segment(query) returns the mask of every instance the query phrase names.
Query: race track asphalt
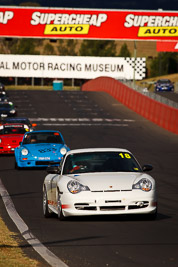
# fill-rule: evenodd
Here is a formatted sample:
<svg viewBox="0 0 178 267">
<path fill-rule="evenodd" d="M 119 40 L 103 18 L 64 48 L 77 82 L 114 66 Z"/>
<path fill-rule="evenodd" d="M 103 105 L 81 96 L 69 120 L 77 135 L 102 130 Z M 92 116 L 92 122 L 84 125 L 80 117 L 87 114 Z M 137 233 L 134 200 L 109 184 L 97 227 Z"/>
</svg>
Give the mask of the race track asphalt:
<svg viewBox="0 0 178 267">
<path fill-rule="evenodd" d="M 36 129 L 53 129 L 60 130 L 66 142 L 70 148 L 97 147 L 120 147 L 130 149 L 142 165 L 148 163 L 153 165 L 154 169 L 150 174 L 156 179 L 158 194 L 158 218 L 154 221 L 149 221 L 142 218 L 119 216 L 111 216 L 76 218 L 61 222 L 56 218 L 44 219 L 42 209 L 42 186 L 46 170 L 23 170 L 19 171 L 14 169 L 14 156 L 0 156 L 0 177 L 12 200 L 18 213 L 23 219 L 33 234 L 52 252 L 71 267 L 102 267 L 106 266 L 113 267 L 178 267 L 178 201 L 177 197 L 178 189 L 178 136 L 160 128 L 127 108 L 105 93 L 99 92 L 65 91 L 13 91 L 9 92 L 10 98 L 18 107 L 18 116 L 28 117 L 38 124 Z M 0 214 L 10 229 L 18 232 L 6 212 L 1 199 L 0 200 Z M 44 260 L 23 241 L 21 246 L 26 254 L 37 259 L 45 266 Z"/>
</svg>

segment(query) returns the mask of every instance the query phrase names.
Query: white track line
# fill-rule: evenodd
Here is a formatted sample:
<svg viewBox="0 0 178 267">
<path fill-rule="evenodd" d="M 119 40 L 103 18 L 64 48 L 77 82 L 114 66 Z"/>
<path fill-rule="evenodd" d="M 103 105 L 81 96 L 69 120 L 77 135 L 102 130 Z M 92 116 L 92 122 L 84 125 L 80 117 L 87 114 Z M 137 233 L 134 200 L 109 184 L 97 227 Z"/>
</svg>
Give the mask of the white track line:
<svg viewBox="0 0 178 267">
<path fill-rule="evenodd" d="M 126 122 L 135 122 L 135 120 L 129 119 L 118 119 L 102 118 L 30 118 L 31 121 L 40 122 L 51 122 L 49 121 L 54 122 L 91 122 L 89 123 L 94 122 L 105 122 L 103 123 L 109 122 L 111 123 L 118 122 L 116 123 L 121 122 L 119 123 Z"/>
<path fill-rule="evenodd" d="M 68 265 L 67 265 L 63 262 L 55 255 L 49 250 L 37 239 L 35 237 L 30 231 L 28 227 L 23 220 L 19 215 L 16 210 L 14 205 L 10 197 L 1 180 L 0 178 L 0 194 L 1 196 L 7 211 L 10 217 L 13 221 L 22 235 L 23 237 L 44 260 L 50 265 L 56 267 L 68 267 Z"/>
</svg>

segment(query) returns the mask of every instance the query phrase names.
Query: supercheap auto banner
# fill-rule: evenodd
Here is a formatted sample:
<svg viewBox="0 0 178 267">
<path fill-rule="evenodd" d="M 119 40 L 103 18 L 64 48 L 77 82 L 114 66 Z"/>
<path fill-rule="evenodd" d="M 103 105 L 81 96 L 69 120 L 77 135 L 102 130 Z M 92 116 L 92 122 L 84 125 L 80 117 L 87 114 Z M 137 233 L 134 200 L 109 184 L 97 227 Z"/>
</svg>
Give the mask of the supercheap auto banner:
<svg viewBox="0 0 178 267">
<path fill-rule="evenodd" d="M 178 40 L 178 12 L 164 11 L 150 11 L 116 10 L 92 10 L 82 9 L 48 8 L 14 7 L 6 7 L 0 6 L 0 37 L 14 37 L 37 38 L 51 38 L 59 39 L 57 38 L 90 39 L 107 39 L 144 40 Z"/>
</svg>

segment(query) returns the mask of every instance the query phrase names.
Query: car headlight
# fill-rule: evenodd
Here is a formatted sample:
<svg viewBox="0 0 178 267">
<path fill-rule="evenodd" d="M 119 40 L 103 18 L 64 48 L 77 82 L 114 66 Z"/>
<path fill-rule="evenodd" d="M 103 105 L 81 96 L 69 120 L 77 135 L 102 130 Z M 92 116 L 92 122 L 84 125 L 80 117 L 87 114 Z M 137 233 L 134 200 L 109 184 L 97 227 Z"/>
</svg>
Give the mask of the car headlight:
<svg viewBox="0 0 178 267">
<path fill-rule="evenodd" d="M 72 180 L 68 182 L 67 187 L 70 193 L 74 194 L 79 193 L 82 191 L 90 191 L 89 187 L 87 186 L 85 186 L 81 184 L 77 181 L 73 180 Z"/>
<path fill-rule="evenodd" d="M 145 178 L 144 178 L 140 180 L 135 184 L 133 184 L 132 188 L 135 189 L 141 189 L 143 191 L 147 192 L 151 190 L 152 188 L 152 183 L 149 179 Z"/>
<path fill-rule="evenodd" d="M 16 112 L 13 108 L 11 111 L 10 109 L 10 113 L 13 114 Z"/>
<path fill-rule="evenodd" d="M 67 149 L 64 147 L 60 149 L 60 153 L 63 155 L 65 155 L 67 153 Z"/>
<path fill-rule="evenodd" d="M 23 156 L 29 155 L 27 154 L 29 153 L 28 150 L 25 148 L 23 148 L 21 152 Z"/>
<path fill-rule="evenodd" d="M 0 144 L 2 142 L 1 138 L 0 140 Z"/>
</svg>

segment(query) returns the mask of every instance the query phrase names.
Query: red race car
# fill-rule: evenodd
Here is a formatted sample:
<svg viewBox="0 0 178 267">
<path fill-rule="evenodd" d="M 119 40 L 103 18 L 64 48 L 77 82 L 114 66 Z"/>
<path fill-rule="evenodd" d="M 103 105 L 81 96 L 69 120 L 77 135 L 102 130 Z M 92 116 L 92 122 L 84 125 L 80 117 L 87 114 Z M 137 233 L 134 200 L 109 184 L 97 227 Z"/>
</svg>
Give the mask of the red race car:
<svg viewBox="0 0 178 267">
<path fill-rule="evenodd" d="M 19 144 L 22 140 L 25 133 L 31 130 L 29 128 L 27 125 L 18 123 L 9 123 L 1 125 L 0 126 L 0 154 L 14 154 L 14 150 Z"/>
</svg>

